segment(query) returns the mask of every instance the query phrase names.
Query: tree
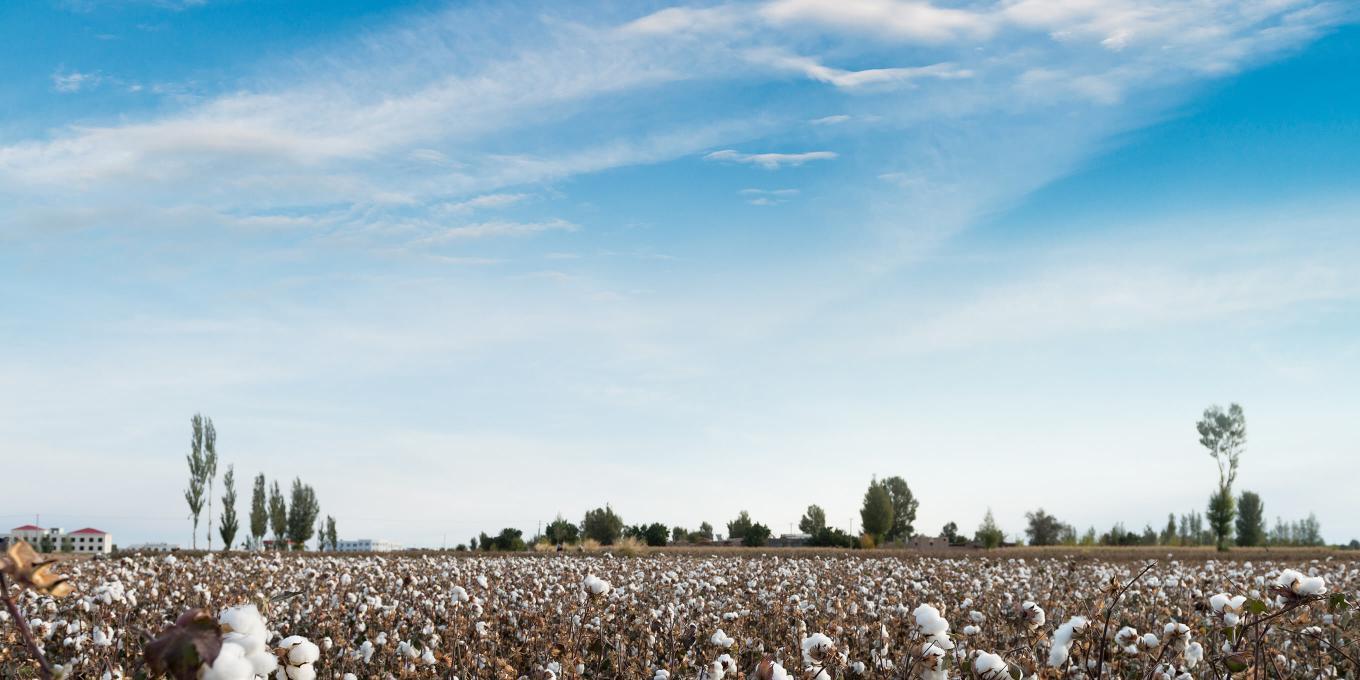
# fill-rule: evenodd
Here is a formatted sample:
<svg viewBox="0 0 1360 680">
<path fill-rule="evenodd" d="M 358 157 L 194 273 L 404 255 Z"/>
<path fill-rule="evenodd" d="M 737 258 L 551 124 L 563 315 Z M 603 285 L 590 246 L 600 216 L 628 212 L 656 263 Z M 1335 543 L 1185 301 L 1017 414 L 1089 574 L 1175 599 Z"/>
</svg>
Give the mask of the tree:
<svg viewBox="0 0 1360 680">
<path fill-rule="evenodd" d="M 48 533 L 44 533 L 39 540 L 38 551 L 42 553 L 52 553 L 57 547 L 54 543 L 52 536 Z"/>
<path fill-rule="evenodd" d="M 336 521 L 333 516 L 328 515 L 325 522 L 324 543 L 330 551 L 334 551 L 338 550 L 338 534 Z"/>
<path fill-rule="evenodd" d="M 1004 534 L 995 521 L 991 509 L 988 507 L 983 522 L 979 527 L 975 535 L 975 541 L 988 549 L 999 547 L 1004 540 Z"/>
<path fill-rule="evenodd" d="M 753 526 L 753 522 L 747 511 L 742 510 L 737 518 L 727 523 L 728 535 L 728 539 L 740 540 L 744 539 L 746 532 Z"/>
<path fill-rule="evenodd" d="M 275 481 L 272 486 L 269 497 L 268 507 L 270 524 L 272 530 L 276 550 L 282 549 L 288 526 L 287 517 L 287 503 L 277 481 Z"/>
<path fill-rule="evenodd" d="M 1040 507 L 1037 511 L 1025 513 L 1029 524 L 1026 532 L 1028 543 L 1033 546 L 1042 546 L 1055 545 L 1060 542 L 1064 526 L 1057 518 L 1047 513 Z"/>
<path fill-rule="evenodd" d="M 264 474 L 259 474 L 255 479 L 252 493 L 251 508 L 249 519 L 250 523 L 250 533 L 254 546 L 257 550 L 262 544 L 263 539 L 268 530 L 269 513 L 266 504 L 266 480 Z"/>
<path fill-rule="evenodd" d="M 207 462 L 204 455 L 204 420 L 201 414 L 195 414 L 191 419 L 191 451 L 186 457 L 190 474 L 188 487 L 185 491 L 185 499 L 190 509 L 193 528 L 192 548 L 196 550 L 197 528 L 201 511 L 203 507 L 205 488 L 207 476 Z"/>
<path fill-rule="evenodd" d="M 224 504 L 219 532 L 223 541 L 223 551 L 229 551 L 239 528 L 239 523 L 235 509 L 237 498 L 234 477 L 234 466 L 229 465 L 224 476 L 224 495 L 222 499 Z"/>
<path fill-rule="evenodd" d="M 919 504 L 913 495 L 906 481 L 901 476 L 892 476 L 883 481 L 890 497 L 893 509 L 893 515 L 892 524 L 885 537 L 889 541 L 904 541 L 910 539 L 914 532 L 913 524 Z"/>
<path fill-rule="evenodd" d="M 1225 411 L 1215 404 L 1206 409 L 1196 427 L 1200 437 L 1199 442 L 1216 462 L 1220 476 L 1217 491 L 1211 496 L 1208 517 L 1219 550 L 1226 550 L 1234 519 L 1235 505 L 1231 491 L 1237 472 L 1240 456 L 1246 442 L 1246 434 L 1244 412 L 1240 405 L 1234 403 Z"/>
<path fill-rule="evenodd" d="M 522 537 L 522 530 L 513 528 L 504 528 L 495 538 L 490 540 L 494 550 L 499 551 L 513 552 L 524 551 L 527 547 Z"/>
<path fill-rule="evenodd" d="M 766 545 L 771 533 L 769 527 L 759 523 L 754 523 L 745 529 L 742 536 L 742 545 L 749 547 L 760 547 Z"/>
<path fill-rule="evenodd" d="M 807 507 L 807 511 L 800 520 L 798 526 L 801 532 L 810 536 L 816 536 L 822 529 L 826 528 L 826 516 L 824 510 L 817 505 L 814 504 Z"/>
<path fill-rule="evenodd" d="M 305 549 L 305 542 L 313 537 L 319 512 L 319 503 L 312 487 L 301 482 L 299 478 L 295 478 L 292 486 L 290 504 L 288 509 L 286 522 L 288 538 L 291 546 L 295 546 L 299 551 Z"/>
<path fill-rule="evenodd" d="M 851 536 L 840 529 L 828 527 L 822 527 L 817 533 L 810 536 L 805 545 L 811 547 L 829 547 L 852 548 L 859 546 L 855 537 Z"/>
<path fill-rule="evenodd" d="M 713 541 L 713 528 L 711 524 L 705 521 L 706 522 L 701 522 L 697 535 L 706 541 Z"/>
<path fill-rule="evenodd" d="M 1228 489 L 1221 487 L 1211 494 L 1205 516 L 1209 523 L 1218 550 L 1227 550 L 1232 537 L 1233 522 L 1235 513 L 1235 500 Z"/>
<path fill-rule="evenodd" d="M 689 540 L 690 531 L 679 526 L 674 526 L 671 531 L 671 543 L 676 544 L 686 542 Z"/>
<path fill-rule="evenodd" d="M 1174 513 L 1168 514 L 1168 522 L 1166 526 L 1163 530 L 1159 538 L 1161 544 L 1166 545 L 1172 545 L 1176 542 L 1178 534 L 1176 517 Z"/>
<path fill-rule="evenodd" d="M 648 546 L 657 547 L 666 545 L 669 534 L 669 530 L 664 524 L 658 523 L 653 523 L 642 528 L 642 533 L 641 538 Z"/>
<path fill-rule="evenodd" d="M 958 532 L 957 524 L 951 521 L 942 526 L 941 535 L 946 538 L 949 544 L 952 545 L 960 542 Z"/>
<path fill-rule="evenodd" d="M 880 540 L 893 528 L 894 520 L 894 510 L 891 496 L 884 483 L 872 480 L 865 494 L 861 511 L 861 520 L 863 532 L 873 537 L 876 542 Z"/>
<path fill-rule="evenodd" d="M 576 525 L 566 520 L 560 514 L 545 528 L 545 535 L 552 544 L 574 544 L 578 542 L 579 538 L 579 530 Z"/>
<path fill-rule="evenodd" d="M 208 522 L 207 532 L 208 544 L 208 550 L 212 551 L 212 540 L 213 528 L 212 524 L 213 506 L 212 498 L 215 491 L 214 485 L 218 461 L 216 450 L 216 430 L 211 418 L 207 418 L 204 430 L 204 452 L 203 456 L 205 477 L 207 482 Z M 230 542 L 226 547 L 230 548 Z"/>
<path fill-rule="evenodd" d="M 581 524 L 581 533 L 587 538 L 595 541 L 602 545 L 611 545 L 619 539 L 624 525 L 623 521 L 608 504 L 603 508 L 598 508 L 587 512 Z"/>
<path fill-rule="evenodd" d="M 1263 502 L 1258 494 L 1250 491 L 1242 491 L 1238 501 L 1238 514 L 1236 520 L 1236 545 L 1251 547 L 1265 545 L 1266 539 L 1266 531 Z"/>
</svg>

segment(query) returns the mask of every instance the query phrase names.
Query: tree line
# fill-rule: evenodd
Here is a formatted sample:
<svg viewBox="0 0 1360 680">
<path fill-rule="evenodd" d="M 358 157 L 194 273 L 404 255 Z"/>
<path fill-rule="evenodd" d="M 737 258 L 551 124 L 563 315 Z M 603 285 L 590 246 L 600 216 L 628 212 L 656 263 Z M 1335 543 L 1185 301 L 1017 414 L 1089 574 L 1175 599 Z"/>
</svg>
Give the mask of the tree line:
<svg viewBox="0 0 1360 680">
<path fill-rule="evenodd" d="M 297 478 L 293 480 L 290 495 L 286 497 L 277 479 L 269 486 L 263 472 L 254 478 L 247 528 L 249 532 L 239 547 L 248 551 L 264 548 L 266 535 L 272 531 L 274 549 L 305 550 L 306 542 L 316 537 L 319 549 L 335 550 L 338 545 L 336 521 L 331 515 L 319 524 L 320 507 L 314 488 Z M 211 418 L 196 413 L 191 419 L 191 435 L 190 450 L 186 457 L 189 470 L 189 480 L 184 496 L 189 509 L 193 527 L 192 549 L 197 550 L 198 527 L 205 501 L 208 507 L 207 550 L 213 550 L 212 497 L 218 467 L 217 432 Z M 242 528 L 236 510 L 237 501 L 236 480 L 233 465 L 228 465 L 222 479 L 224 489 L 220 519 L 217 528 L 224 550 L 230 550 Z"/>
</svg>

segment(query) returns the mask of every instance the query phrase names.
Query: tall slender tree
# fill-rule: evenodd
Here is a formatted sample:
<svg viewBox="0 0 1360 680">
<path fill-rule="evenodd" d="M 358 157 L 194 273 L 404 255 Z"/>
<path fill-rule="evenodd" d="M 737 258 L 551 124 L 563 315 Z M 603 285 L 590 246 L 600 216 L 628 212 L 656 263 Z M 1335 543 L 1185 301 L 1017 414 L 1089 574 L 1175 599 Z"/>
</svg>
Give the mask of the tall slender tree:
<svg viewBox="0 0 1360 680">
<path fill-rule="evenodd" d="M 910 539 L 914 532 L 913 524 L 915 519 L 919 503 L 914 497 L 906 481 L 901 476 L 893 476 L 884 480 L 883 484 L 888 492 L 893 506 L 893 519 L 892 526 L 885 536 L 888 541 L 904 541 Z"/>
<path fill-rule="evenodd" d="M 287 513 L 286 525 L 288 538 L 291 545 L 301 549 L 305 549 L 305 543 L 312 538 L 316 531 L 316 521 L 319 514 L 319 504 L 312 486 L 303 484 L 299 478 L 295 478 L 292 486 L 290 504 Z"/>
<path fill-rule="evenodd" d="M 211 418 L 206 418 L 204 429 L 204 473 L 207 482 L 208 522 L 207 532 L 208 550 L 212 551 L 213 529 L 213 498 L 218 460 L 216 449 L 216 434 L 215 427 Z"/>
<path fill-rule="evenodd" d="M 252 493 L 251 507 L 249 519 L 250 523 L 250 532 L 254 549 L 258 550 L 262 545 L 263 539 L 268 531 L 269 515 L 267 505 L 267 493 L 266 480 L 264 474 L 260 474 L 255 478 Z"/>
<path fill-rule="evenodd" d="M 893 527 L 894 521 L 894 509 L 891 496 L 885 483 L 875 480 L 871 480 L 871 484 L 865 494 L 861 511 L 861 521 L 863 532 L 873 537 L 876 542 L 881 541 Z"/>
<path fill-rule="evenodd" d="M 1259 495 L 1251 491 L 1242 491 L 1238 501 L 1238 507 L 1239 511 L 1236 520 L 1236 544 L 1242 546 L 1262 546 L 1266 544 L 1266 530 L 1263 503 Z"/>
<path fill-rule="evenodd" d="M 201 414 L 195 414 L 191 419 L 191 451 L 186 457 L 189 469 L 189 485 L 185 492 L 185 498 L 190 510 L 193 527 L 193 535 L 191 543 L 191 547 L 196 550 L 197 528 L 204 501 L 207 465 L 204 453 L 204 420 Z"/>
<path fill-rule="evenodd" d="M 272 484 L 269 499 L 269 511 L 270 525 L 274 536 L 275 550 L 283 549 L 288 527 L 288 513 L 287 502 L 281 490 L 277 481 Z"/>
<path fill-rule="evenodd" d="M 1246 433 L 1244 412 L 1240 405 L 1232 403 L 1226 411 L 1215 404 L 1206 409 L 1195 427 L 1200 436 L 1199 442 L 1216 461 L 1220 475 L 1217 489 L 1211 496 L 1208 511 L 1208 517 L 1219 550 L 1227 550 L 1235 512 L 1235 500 L 1232 494 L 1232 486 L 1236 477 L 1240 456 L 1246 444 Z"/>
<path fill-rule="evenodd" d="M 234 466 L 229 465 L 224 475 L 224 495 L 222 499 L 224 504 L 219 530 L 223 543 L 223 551 L 230 551 L 239 527 L 239 523 L 235 507 L 237 498 L 234 475 Z"/>
<path fill-rule="evenodd" d="M 328 515 L 326 519 L 325 526 L 324 541 L 330 551 L 336 551 L 338 548 L 338 537 L 336 521 L 334 517 Z"/>
</svg>

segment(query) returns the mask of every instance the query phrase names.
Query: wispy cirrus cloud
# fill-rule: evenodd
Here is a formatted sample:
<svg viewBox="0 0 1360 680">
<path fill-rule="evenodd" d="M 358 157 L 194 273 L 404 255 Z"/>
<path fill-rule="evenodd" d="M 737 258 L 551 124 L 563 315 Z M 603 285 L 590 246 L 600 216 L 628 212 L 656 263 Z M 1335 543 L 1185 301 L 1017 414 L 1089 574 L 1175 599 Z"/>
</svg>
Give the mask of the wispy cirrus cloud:
<svg viewBox="0 0 1360 680">
<path fill-rule="evenodd" d="M 777 170 L 784 167 L 798 167 L 812 161 L 825 160 L 832 160 L 838 157 L 837 153 L 830 151 L 816 151 L 792 153 L 744 153 L 729 148 L 705 154 L 704 159 L 709 161 L 726 162 L 755 165 L 767 170 Z"/>
</svg>

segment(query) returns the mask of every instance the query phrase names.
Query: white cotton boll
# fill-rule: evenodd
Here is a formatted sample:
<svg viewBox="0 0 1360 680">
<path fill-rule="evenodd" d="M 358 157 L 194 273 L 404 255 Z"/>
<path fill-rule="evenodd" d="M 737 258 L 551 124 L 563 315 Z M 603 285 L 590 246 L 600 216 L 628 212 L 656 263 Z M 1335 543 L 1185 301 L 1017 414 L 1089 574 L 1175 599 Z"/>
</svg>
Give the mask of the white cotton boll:
<svg viewBox="0 0 1360 680">
<path fill-rule="evenodd" d="M 361 645 L 359 649 L 359 653 L 364 663 L 366 664 L 370 662 L 375 650 L 373 643 L 371 641 L 365 640 Z"/>
<path fill-rule="evenodd" d="M 973 662 L 974 673 L 982 680 L 1003 680 L 1009 677 L 1007 664 L 1001 656 L 986 652 L 979 651 Z"/>
<path fill-rule="evenodd" d="M 460 586 L 452 586 L 450 598 L 455 604 L 468 602 L 470 598 L 466 590 Z"/>
<path fill-rule="evenodd" d="M 734 642 L 722 629 L 718 629 L 710 638 L 709 642 L 714 646 L 724 649 L 730 648 Z"/>
<path fill-rule="evenodd" d="M 1326 592 L 1325 581 L 1320 577 L 1306 576 L 1294 570 L 1286 569 L 1276 578 L 1276 585 L 1298 596 L 1305 596 L 1320 595 Z"/>
<path fill-rule="evenodd" d="M 1187 668 L 1193 669 L 1203 659 L 1204 651 L 1202 645 L 1198 642 L 1191 642 L 1187 647 L 1184 653 L 1185 664 Z"/>
<path fill-rule="evenodd" d="M 284 676 L 278 680 L 316 680 L 316 673 L 312 664 L 305 664 L 301 666 L 288 666 L 281 669 L 279 675 Z"/>
<path fill-rule="evenodd" d="M 607 595 L 612 587 L 610 583 L 589 573 L 583 581 L 583 588 L 589 593 L 593 595 Z"/>
<path fill-rule="evenodd" d="M 978 626 L 969 624 L 962 629 L 963 634 L 967 636 L 972 636 L 976 635 L 980 632 L 980 628 Z"/>
<path fill-rule="evenodd" d="M 211 667 L 204 670 L 200 680 L 254 680 L 256 676 L 253 664 L 247 659 L 245 650 L 238 645 L 230 643 L 224 643 L 221 647 L 218 655 Z"/>
<path fill-rule="evenodd" d="M 1085 632 L 1088 625 L 1087 619 L 1082 616 L 1074 616 L 1060 626 L 1054 634 L 1048 662 L 1050 667 L 1061 667 L 1068 659 L 1074 637 Z"/>
<path fill-rule="evenodd" d="M 803 640 L 801 644 L 803 659 L 805 663 L 810 663 L 824 661 L 830 653 L 834 651 L 834 643 L 830 637 L 820 633 L 814 633 Z"/>
<path fill-rule="evenodd" d="M 319 647 L 303 637 L 294 635 L 282 640 L 277 645 L 278 649 L 287 651 L 287 660 L 290 665 L 297 666 L 318 661 L 320 654 Z"/>
<path fill-rule="evenodd" d="M 343 675 L 342 680 L 358 680 L 357 676 L 352 673 L 347 673 Z"/>
<path fill-rule="evenodd" d="M 654 674 L 652 680 L 670 680 L 670 674 L 668 671 L 661 669 L 657 669 Z"/>
<path fill-rule="evenodd" d="M 225 609 L 219 616 L 219 622 L 224 629 L 223 642 L 237 645 L 244 650 L 246 660 L 250 662 L 256 675 L 267 676 L 277 668 L 277 659 L 267 648 L 266 642 L 271 636 L 266 623 L 254 605 L 245 605 Z"/>
<path fill-rule="evenodd" d="M 1044 625 L 1046 621 L 1046 613 L 1040 606 L 1033 602 L 1029 601 L 1024 601 L 1021 606 L 1021 612 L 1028 626 L 1032 629 L 1037 628 Z"/>
</svg>

